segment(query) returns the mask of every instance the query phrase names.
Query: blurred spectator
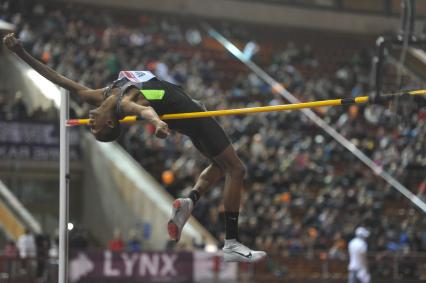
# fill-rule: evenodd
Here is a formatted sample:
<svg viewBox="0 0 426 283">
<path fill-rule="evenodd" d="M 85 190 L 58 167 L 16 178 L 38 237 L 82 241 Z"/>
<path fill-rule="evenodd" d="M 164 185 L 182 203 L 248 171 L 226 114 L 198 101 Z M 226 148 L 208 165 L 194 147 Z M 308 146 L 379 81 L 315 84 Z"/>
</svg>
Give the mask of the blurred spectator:
<svg viewBox="0 0 426 283">
<path fill-rule="evenodd" d="M 28 112 L 26 104 L 24 103 L 22 94 L 19 90 L 15 95 L 15 97 L 14 101 L 11 106 L 10 111 L 12 121 L 13 120 L 26 120 L 28 117 Z"/>
<path fill-rule="evenodd" d="M 368 270 L 367 253 L 368 248 L 367 246 L 366 239 L 369 237 L 370 233 L 368 230 L 363 227 L 358 227 L 355 231 L 355 238 L 350 241 L 348 247 L 350 262 L 348 268 L 349 272 L 348 277 L 349 275 L 348 283 L 356 283 L 358 279 L 362 283 L 370 283 L 370 275 Z"/>
<path fill-rule="evenodd" d="M 17 245 L 19 251 L 19 255 L 21 260 L 21 264 L 22 270 L 23 270 L 28 273 L 32 273 L 33 272 L 34 264 L 33 260 L 34 260 L 37 254 L 37 250 L 34 236 L 30 230 L 26 229 L 24 233 L 18 238 Z"/>
<path fill-rule="evenodd" d="M 57 229 L 56 228 L 54 235 L 51 239 L 49 254 L 50 262 L 54 264 L 55 263 L 57 263 L 57 261 L 59 254 L 59 233 Z"/>
<path fill-rule="evenodd" d="M 344 260 L 346 257 L 346 250 L 345 252 L 346 247 L 346 243 L 343 238 L 342 239 L 341 233 L 337 233 L 334 237 L 334 241 L 333 245 L 329 251 L 329 257 L 333 259 L 339 259 Z"/>
<path fill-rule="evenodd" d="M 109 241 L 108 245 L 108 249 L 113 252 L 120 252 L 124 250 L 125 246 L 125 244 L 122 238 L 121 231 L 117 229 L 114 232 L 113 239 Z"/>
<path fill-rule="evenodd" d="M 0 121 L 2 121 L 6 120 L 7 115 L 6 108 L 7 102 L 5 97 L 1 95 L 0 96 Z"/>
<path fill-rule="evenodd" d="M 22 259 L 33 258 L 36 256 L 37 250 L 34 236 L 30 230 L 26 229 L 24 233 L 18 238 L 17 245 L 19 251 L 19 255 Z"/>
<path fill-rule="evenodd" d="M 43 120 L 48 121 L 54 121 L 58 120 L 58 109 L 56 108 L 53 99 L 52 101 L 51 99 L 50 104 L 46 110 L 44 112 L 43 116 Z"/>
<path fill-rule="evenodd" d="M 36 239 L 37 253 L 37 265 L 36 276 L 41 280 L 45 280 L 47 276 L 46 269 L 48 261 L 48 257 L 50 246 L 50 240 L 48 236 L 46 235 L 37 235 Z"/>
<path fill-rule="evenodd" d="M 74 229 L 69 232 L 69 244 L 70 248 L 83 251 L 87 249 L 89 245 L 88 240 L 88 234 L 87 230 L 80 227 L 75 227 Z"/>
<path fill-rule="evenodd" d="M 25 24 L 23 28 L 20 32 L 18 36 L 22 43 L 25 48 L 31 50 L 34 41 L 34 37 L 35 37 L 30 25 L 29 24 Z"/>
<path fill-rule="evenodd" d="M 141 252 L 142 248 L 142 245 L 140 240 L 135 230 L 131 230 L 129 233 L 129 239 L 127 243 L 127 251 L 132 253 L 137 252 Z"/>
<path fill-rule="evenodd" d="M 425 177 L 424 181 L 419 184 L 417 191 L 417 196 L 423 200 L 424 201 L 426 201 L 426 179 Z"/>
<path fill-rule="evenodd" d="M 3 255 L 5 259 L 4 262 L 4 269 L 6 273 L 11 274 L 15 272 L 16 264 L 17 264 L 16 260 L 18 259 L 19 253 L 14 241 L 8 241 L 3 250 Z"/>
<path fill-rule="evenodd" d="M 8 241 L 4 248 L 3 253 L 4 256 L 11 259 L 17 259 L 19 254 L 18 248 L 16 246 L 14 241 Z"/>
</svg>

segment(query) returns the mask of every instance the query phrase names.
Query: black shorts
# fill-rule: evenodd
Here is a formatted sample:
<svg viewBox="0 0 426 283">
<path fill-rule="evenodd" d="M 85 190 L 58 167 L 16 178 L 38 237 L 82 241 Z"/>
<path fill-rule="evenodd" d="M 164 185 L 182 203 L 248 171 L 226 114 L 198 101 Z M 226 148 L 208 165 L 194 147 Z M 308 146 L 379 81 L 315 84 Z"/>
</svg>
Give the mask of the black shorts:
<svg viewBox="0 0 426 283">
<path fill-rule="evenodd" d="M 165 121 L 171 129 L 188 136 L 199 151 L 210 158 L 217 156 L 225 150 L 231 143 L 223 129 L 213 117 L 207 117 L 205 118 L 199 118 L 172 120 Z M 149 100 L 150 104 L 159 115 L 167 114 L 193 112 L 205 112 L 206 109 L 204 105 L 188 96 L 181 87 L 165 81 L 153 80 L 143 84 L 143 89 L 164 89 L 165 93 L 162 100 Z"/>
</svg>

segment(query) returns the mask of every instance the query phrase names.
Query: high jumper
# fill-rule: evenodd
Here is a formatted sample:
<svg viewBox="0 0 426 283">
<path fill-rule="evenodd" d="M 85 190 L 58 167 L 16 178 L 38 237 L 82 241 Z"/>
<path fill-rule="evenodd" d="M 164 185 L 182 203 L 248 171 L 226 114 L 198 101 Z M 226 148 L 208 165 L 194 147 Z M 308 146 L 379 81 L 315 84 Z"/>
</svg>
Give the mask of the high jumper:
<svg viewBox="0 0 426 283">
<path fill-rule="evenodd" d="M 13 52 L 35 70 L 47 79 L 65 89 L 90 104 L 97 107 L 89 112 L 89 123 L 92 133 L 98 141 L 106 142 L 115 141 L 121 134 L 120 119 L 129 115 L 135 115 L 147 121 L 155 126 L 155 135 L 159 138 L 166 138 L 172 129 L 189 137 L 194 145 L 211 163 L 200 175 L 189 195 L 185 198 L 178 198 L 173 202 L 172 213 L 167 226 L 168 233 L 171 240 L 178 242 L 183 228 L 199 198 L 213 187 L 221 178 L 225 176 L 224 190 L 225 228 L 224 261 L 231 262 L 257 262 L 266 257 L 266 253 L 262 251 L 255 251 L 245 246 L 238 241 L 238 221 L 241 193 L 244 177 L 246 173 L 245 166 L 239 158 L 232 144 L 223 129 L 214 118 L 210 117 L 191 119 L 162 121 L 159 116 L 173 113 L 202 112 L 206 111 L 205 107 L 199 102 L 192 99 L 181 87 L 159 79 L 149 71 L 121 71 L 117 80 L 102 89 L 92 89 L 71 80 L 59 74 L 51 68 L 37 60 L 24 49 L 21 43 L 12 33 L 5 36 L 3 41 L 7 48 Z"/>
</svg>

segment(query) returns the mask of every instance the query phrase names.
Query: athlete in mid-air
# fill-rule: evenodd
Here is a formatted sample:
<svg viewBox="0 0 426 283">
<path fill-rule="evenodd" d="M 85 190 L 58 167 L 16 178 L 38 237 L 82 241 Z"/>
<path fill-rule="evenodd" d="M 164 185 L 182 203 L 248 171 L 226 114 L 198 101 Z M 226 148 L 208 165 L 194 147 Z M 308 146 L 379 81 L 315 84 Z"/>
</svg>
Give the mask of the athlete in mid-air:
<svg viewBox="0 0 426 283">
<path fill-rule="evenodd" d="M 107 87 L 100 89 L 90 89 L 63 76 L 39 61 L 25 51 L 20 42 L 13 34 L 8 34 L 3 40 L 8 49 L 14 53 L 45 78 L 76 95 L 86 102 L 97 107 L 89 113 L 91 131 L 98 141 L 107 142 L 113 141 L 119 137 L 121 132 L 119 119 L 128 115 L 137 115 L 154 125 L 156 129 L 155 134 L 158 138 L 166 138 L 169 134 L 171 129 L 188 136 L 199 151 L 212 162 L 202 173 L 187 198 L 176 199 L 173 203 L 172 214 L 167 226 L 169 236 L 171 240 L 179 241 L 182 230 L 192 211 L 194 206 L 201 196 L 205 193 L 224 176 L 225 177 L 224 194 L 225 218 L 225 242 L 223 250 L 225 261 L 250 262 L 256 262 L 266 257 L 266 253 L 262 251 L 254 251 L 238 242 L 238 220 L 241 190 L 245 173 L 245 167 L 237 155 L 229 139 L 220 125 L 212 117 L 192 119 L 162 121 L 158 116 L 163 114 L 206 111 L 204 107 L 189 97 L 180 87 L 168 82 L 157 79 L 153 74 L 147 71 L 121 71 L 118 78 Z"/>
</svg>

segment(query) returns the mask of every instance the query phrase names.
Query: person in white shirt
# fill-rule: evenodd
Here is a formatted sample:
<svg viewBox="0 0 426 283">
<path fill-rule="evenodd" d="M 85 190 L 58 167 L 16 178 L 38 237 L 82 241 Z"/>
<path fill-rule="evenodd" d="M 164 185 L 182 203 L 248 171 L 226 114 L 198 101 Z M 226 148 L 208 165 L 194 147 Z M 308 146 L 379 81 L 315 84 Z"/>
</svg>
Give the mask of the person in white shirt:
<svg viewBox="0 0 426 283">
<path fill-rule="evenodd" d="M 368 247 L 366 241 L 370 234 L 370 233 L 366 228 L 362 227 L 358 227 L 355 231 L 355 237 L 349 242 L 348 249 L 350 260 L 348 268 L 348 283 L 354 283 L 358 282 L 365 283 L 369 283 L 371 278 L 368 270 L 367 253 Z"/>
<path fill-rule="evenodd" d="M 19 252 L 20 257 L 23 259 L 30 258 L 34 258 L 36 255 L 36 248 L 35 239 L 31 232 L 27 229 L 24 234 L 23 234 L 18 238 L 17 245 Z"/>
</svg>

